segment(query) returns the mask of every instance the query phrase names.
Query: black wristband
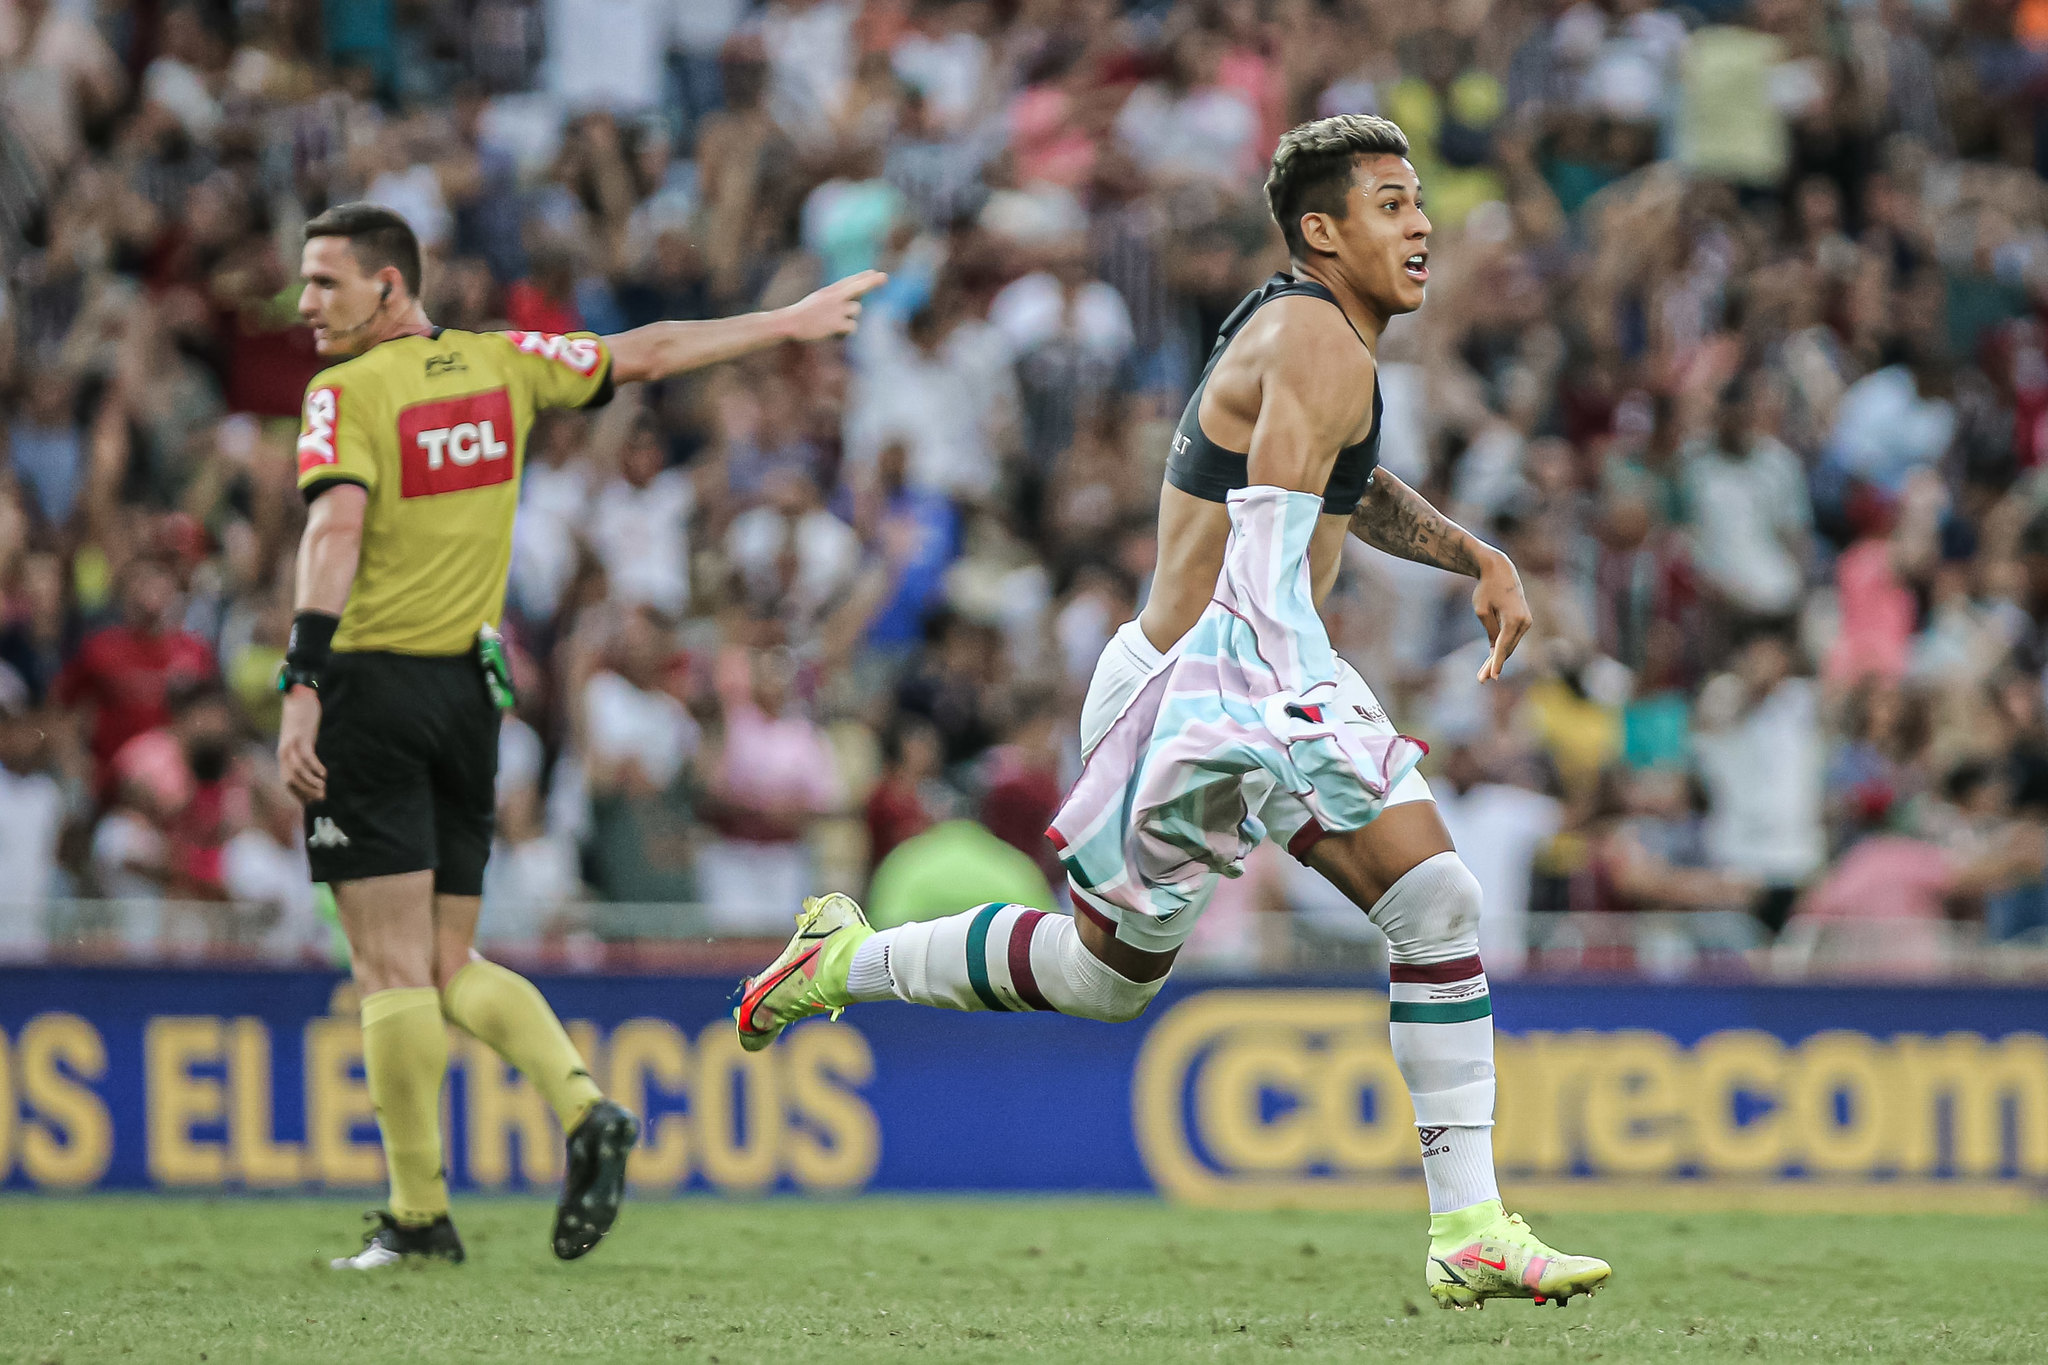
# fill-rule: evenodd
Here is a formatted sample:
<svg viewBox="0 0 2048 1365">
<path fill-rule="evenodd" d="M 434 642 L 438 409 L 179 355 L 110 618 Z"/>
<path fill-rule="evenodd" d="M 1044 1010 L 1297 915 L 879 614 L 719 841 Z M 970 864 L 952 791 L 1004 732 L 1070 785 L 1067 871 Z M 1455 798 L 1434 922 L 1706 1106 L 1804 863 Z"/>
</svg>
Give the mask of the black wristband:
<svg viewBox="0 0 2048 1365">
<path fill-rule="evenodd" d="M 332 641 L 339 624 L 338 616 L 318 611 L 299 611 L 293 618 L 285 656 L 286 666 L 296 674 L 315 677 L 323 673 L 329 661 Z"/>
</svg>

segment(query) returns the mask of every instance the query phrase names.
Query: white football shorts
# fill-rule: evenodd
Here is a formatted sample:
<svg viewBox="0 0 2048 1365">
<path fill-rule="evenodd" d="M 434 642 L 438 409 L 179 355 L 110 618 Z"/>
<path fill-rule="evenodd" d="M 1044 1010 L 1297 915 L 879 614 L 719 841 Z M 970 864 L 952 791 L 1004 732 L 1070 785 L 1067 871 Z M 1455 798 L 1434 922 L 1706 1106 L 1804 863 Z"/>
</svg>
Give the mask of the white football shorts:
<svg viewBox="0 0 2048 1365">
<path fill-rule="evenodd" d="M 1083 758 L 1090 754 L 1143 683 L 1165 660 L 1134 619 L 1120 627 L 1107 643 L 1090 680 L 1080 723 Z M 1112 904 L 1069 884 L 1083 914 L 1115 925 L 1118 939 L 1146 952 L 1166 952 L 1182 946 L 1220 876 L 1212 876 L 1199 899 L 1167 923 L 1124 916 Z M 1292 794 L 1274 788 L 1270 778 L 1258 773 L 1247 781 L 1244 791 L 1247 809 L 1266 826 L 1269 841 L 1289 848 L 1311 823 L 1310 811 Z M 1379 734 L 1399 733 L 1372 691 L 1352 667 L 1339 658 L 1337 705 L 1346 722 Z M 1386 807 L 1433 798 L 1429 786 L 1418 770 L 1411 770 L 1397 783 L 1385 802 Z"/>
</svg>

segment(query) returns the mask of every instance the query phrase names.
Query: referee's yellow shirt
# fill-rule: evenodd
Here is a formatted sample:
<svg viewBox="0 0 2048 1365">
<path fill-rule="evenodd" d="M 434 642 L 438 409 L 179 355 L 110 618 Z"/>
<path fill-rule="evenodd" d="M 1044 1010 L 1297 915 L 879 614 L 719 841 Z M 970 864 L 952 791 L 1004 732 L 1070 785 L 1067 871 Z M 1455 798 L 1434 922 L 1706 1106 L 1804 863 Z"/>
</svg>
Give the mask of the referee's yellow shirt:
<svg viewBox="0 0 2048 1365">
<path fill-rule="evenodd" d="M 438 328 L 433 334 L 395 338 L 320 373 L 309 384 L 297 448 L 299 486 L 309 500 L 338 482 L 358 483 L 368 494 L 360 563 L 333 645 L 338 650 L 449 656 L 471 650 L 479 625 L 499 623 L 507 585 L 513 527 L 528 437 L 538 410 L 601 405 L 611 394 L 611 355 L 595 334 L 479 333 Z"/>
</svg>

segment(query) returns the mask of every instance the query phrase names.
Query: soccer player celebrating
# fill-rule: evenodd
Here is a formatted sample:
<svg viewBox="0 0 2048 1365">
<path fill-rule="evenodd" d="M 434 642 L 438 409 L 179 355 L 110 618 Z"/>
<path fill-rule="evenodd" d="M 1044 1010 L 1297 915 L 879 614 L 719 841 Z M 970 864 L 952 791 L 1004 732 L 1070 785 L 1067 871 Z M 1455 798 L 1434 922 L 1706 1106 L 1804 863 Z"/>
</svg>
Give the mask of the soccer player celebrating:
<svg viewBox="0 0 2048 1365">
<path fill-rule="evenodd" d="M 446 1193 L 438 1102 L 447 1064 L 446 1021 L 465 1029 L 520 1069 L 547 1098 L 567 1134 L 566 1176 L 552 1234 L 555 1255 L 570 1260 L 591 1250 L 615 1221 L 638 1120 L 602 1094 L 550 1006 L 530 982 L 472 950 L 492 829 L 500 712 L 512 704 L 511 681 L 498 637 L 526 439 L 539 409 L 602 405 L 618 383 L 665 378 L 777 344 L 840 337 L 854 331 L 862 296 L 885 278 L 871 271 L 837 282 L 785 309 L 719 320 L 659 322 L 614 336 L 460 332 L 432 326 L 420 303 L 421 257 L 414 233 L 398 214 L 370 204 L 342 204 L 305 227 L 300 308 L 330 366 L 310 382 L 298 444 L 299 484 L 311 506 L 297 565 L 296 612 L 278 687 L 285 693 L 278 751 L 284 780 L 303 803 L 312 876 L 332 884 L 362 1000 L 365 1065 L 389 1169 L 390 1201 L 357 1254 L 333 1261 L 335 1268 L 372 1269 L 416 1257 L 463 1260 Z"/>
<path fill-rule="evenodd" d="M 1077 914 L 1071 918 L 1000 904 L 876 932 L 843 894 L 808 900 L 784 954 L 744 985 L 734 1019 L 743 1045 L 761 1049 L 792 1021 L 859 1002 L 892 998 L 961 1010 L 1049 1010 L 1111 1022 L 1135 1019 L 1157 992 L 1217 880 L 1268 834 L 1346 893 L 1388 937 L 1391 1047 L 1413 1100 L 1432 1215 L 1426 1284 L 1439 1305 L 1464 1309 L 1498 1296 L 1563 1302 L 1606 1281 L 1607 1263 L 1550 1249 L 1500 1203 L 1490 1148 L 1495 1086 L 1490 1000 L 1477 948 L 1481 888 L 1456 852 L 1415 763 L 1422 746 L 1397 734 L 1369 688 L 1332 650 L 1315 608 L 1333 587 L 1346 534 L 1393 554 L 1477 579 L 1472 604 L 1492 643 L 1478 678 L 1494 681 L 1531 622 L 1517 572 L 1506 556 L 1452 523 L 1377 463 L 1380 409 L 1374 348 L 1390 319 L 1424 303 L 1430 228 L 1403 131 L 1383 118 L 1349 114 L 1298 126 L 1280 139 L 1265 188 L 1292 261 L 1229 316 L 1174 436 L 1161 500 L 1155 584 L 1139 618 L 1118 630 L 1096 668 L 1081 720 L 1086 769 L 1050 831 L 1069 871 Z"/>
</svg>

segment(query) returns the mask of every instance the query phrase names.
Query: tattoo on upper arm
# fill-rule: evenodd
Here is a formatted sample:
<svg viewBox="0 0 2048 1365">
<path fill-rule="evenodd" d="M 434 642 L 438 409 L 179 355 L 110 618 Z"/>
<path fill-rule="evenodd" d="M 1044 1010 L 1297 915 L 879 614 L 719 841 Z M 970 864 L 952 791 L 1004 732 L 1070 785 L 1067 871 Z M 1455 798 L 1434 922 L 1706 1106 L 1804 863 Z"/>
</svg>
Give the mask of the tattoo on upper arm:
<svg viewBox="0 0 2048 1365">
<path fill-rule="evenodd" d="M 1352 515 L 1352 530 L 1363 542 L 1406 559 L 1477 578 L 1481 567 L 1472 552 L 1470 536 L 1429 504 L 1423 497 L 1384 470 L 1375 470 L 1363 497 Z"/>
</svg>

